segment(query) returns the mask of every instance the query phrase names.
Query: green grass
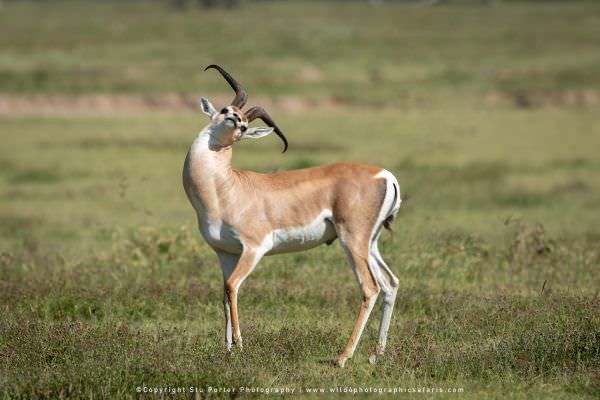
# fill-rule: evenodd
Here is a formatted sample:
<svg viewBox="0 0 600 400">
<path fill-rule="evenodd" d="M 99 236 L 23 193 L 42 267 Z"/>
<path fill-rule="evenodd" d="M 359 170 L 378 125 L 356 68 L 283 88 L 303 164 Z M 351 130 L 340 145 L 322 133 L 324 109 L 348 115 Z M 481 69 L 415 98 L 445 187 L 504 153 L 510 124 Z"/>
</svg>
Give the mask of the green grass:
<svg viewBox="0 0 600 400">
<path fill-rule="evenodd" d="M 290 152 L 281 156 L 276 138 L 237 145 L 234 162 L 238 167 L 272 170 L 340 160 L 370 161 L 387 167 L 397 175 L 407 199 L 395 224 L 395 235 L 384 239 L 381 250 L 402 282 L 387 353 L 375 367 L 366 360 L 375 342 L 376 323 L 369 324 L 354 360 L 342 371 L 327 364 L 343 346 L 357 312 L 361 295 L 338 244 L 303 253 L 266 258 L 241 290 L 241 320 L 246 349 L 227 357 L 223 348 L 222 279 L 215 255 L 198 237 L 192 211 L 180 185 L 180 172 L 187 145 L 204 122 L 201 116 L 184 113 L 111 118 L 5 118 L 0 121 L 6 151 L 2 153 L 0 235 L 2 248 L 0 329 L 1 381 L 5 397 L 41 397 L 134 396 L 137 385 L 203 386 L 332 387 L 340 386 L 411 387 L 464 387 L 464 397 L 512 396 L 595 397 L 599 391 L 600 361 L 599 244 L 600 167 L 595 150 L 598 144 L 597 113 L 582 111 L 483 111 L 440 109 L 399 113 L 368 111 L 356 114 L 277 115 L 291 142 Z M 566 150 L 564 131 L 568 129 L 570 147 Z"/>
<path fill-rule="evenodd" d="M 268 109 L 289 138 L 290 150 L 282 155 L 277 137 L 235 145 L 234 165 L 264 172 L 342 161 L 366 162 L 386 167 L 398 177 L 405 201 L 394 225 L 395 234 L 381 239 L 382 253 L 402 282 L 385 355 L 373 366 L 366 363 L 377 336 L 378 306 L 353 358 L 343 370 L 329 364 L 343 347 L 357 315 L 361 295 L 339 244 L 302 253 L 266 257 L 240 290 L 240 315 L 245 351 L 225 354 L 222 306 L 222 276 L 215 256 L 197 232 L 194 215 L 181 186 L 181 169 L 188 146 L 207 120 L 202 114 L 184 110 L 93 115 L 66 110 L 59 115 L 25 114 L 0 116 L 0 394 L 4 398 L 135 398 L 137 387 L 290 387 L 296 389 L 342 387 L 463 387 L 463 394 L 418 394 L 413 397 L 484 398 L 597 398 L 600 394 L 600 170 L 600 117 L 594 103 L 599 87 L 600 4 L 592 2 L 367 8 L 364 4 L 264 3 L 234 11 L 170 13 L 162 4 L 142 2 L 4 2 L 0 14 L 0 82 L 2 96 L 113 94 L 229 94 L 217 75 L 200 73 L 201 67 L 215 60 L 231 67 L 255 97 L 294 96 L 330 106 L 294 111 L 275 105 Z"/>
<path fill-rule="evenodd" d="M 275 137 L 236 145 L 234 166 L 264 171 L 294 168 L 346 160 L 383 165 L 397 175 L 407 201 L 401 218 L 410 218 L 411 235 L 429 235 L 432 228 L 429 218 L 433 218 L 436 227 L 484 233 L 495 239 L 503 237 L 498 227 L 509 216 L 540 223 L 555 232 L 578 236 L 599 233 L 600 165 L 596 151 L 598 144 L 598 117 L 595 111 L 548 110 L 528 111 L 501 109 L 495 111 L 442 108 L 401 112 L 367 110 L 349 114 L 345 111 L 293 114 L 277 113 L 277 119 L 289 137 L 291 151 L 280 155 L 280 144 Z M 174 229 L 193 220 L 193 214 L 181 186 L 180 173 L 187 148 L 207 119 L 200 113 L 162 114 L 118 117 L 79 117 L 71 119 L 51 117 L 13 117 L 0 120 L 4 150 L 0 155 L 0 177 L 5 183 L 0 189 L 2 228 L 1 243 L 14 244 L 24 240 L 59 247 L 68 253 L 73 244 L 92 246 L 115 227 L 131 228 L 142 225 L 162 226 Z"/>
<path fill-rule="evenodd" d="M 102 92 L 151 93 L 175 92 L 190 93 L 223 91 L 223 82 L 200 71 L 208 64 L 218 62 L 232 69 L 252 90 L 251 95 L 285 95 L 334 98 L 338 101 L 365 104 L 423 105 L 444 102 L 477 102 L 483 97 L 498 94 L 518 103 L 531 94 L 549 95 L 567 90 L 598 90 L 600 86 L 600 56 L 598 48 L 600 6 L 594 2 L 564 2 L 424 7 L 415 7 L 389 4 L 385 7 L 367 7 L 366 2 L 334 3 L 270 2 L 228 10 L 207 11 L 193 6 L 185 13 L 173 12 L 162 2 L 53 2 L 44 6 L 33 2 L 7 2 L 0 11 L 0 25 L 6 33 L 0 36 L 0 91 L 17 93 L 63 92 L 68 93 Z"/>
</svg>

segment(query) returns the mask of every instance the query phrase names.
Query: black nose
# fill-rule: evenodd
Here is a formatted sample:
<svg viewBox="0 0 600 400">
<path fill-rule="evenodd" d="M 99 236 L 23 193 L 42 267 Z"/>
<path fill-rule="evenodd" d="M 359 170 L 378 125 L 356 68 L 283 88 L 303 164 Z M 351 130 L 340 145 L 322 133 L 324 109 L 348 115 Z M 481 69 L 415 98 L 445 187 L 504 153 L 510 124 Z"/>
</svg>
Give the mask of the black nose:
<svg viewBox="0 0 600 400">
<path fill-rule="evenodd" d="M 228 113 L 228 109 L 226 108 L 224 108 L 221 110 L 221 114 L 226 114 Z"/>
</svg>

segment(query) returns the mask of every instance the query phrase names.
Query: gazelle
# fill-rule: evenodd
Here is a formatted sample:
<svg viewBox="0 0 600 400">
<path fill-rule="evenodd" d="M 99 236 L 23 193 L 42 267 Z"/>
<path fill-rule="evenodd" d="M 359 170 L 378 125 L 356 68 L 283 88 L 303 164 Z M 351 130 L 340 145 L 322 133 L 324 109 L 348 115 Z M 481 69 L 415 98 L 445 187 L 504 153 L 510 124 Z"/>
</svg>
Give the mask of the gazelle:
<svg viewBox="0 0 600 400">
<path fill-rule="evenodd" d="M 186 157 L 183 170 L 183 185 L 188 198 L 196 212 L 201 234 L 218 255 L 224 278 L 224 303 L 227 348 L 230 352 L 233 342 L 242 348 L 242 338 L 239 324 L 237 299 L 240 286 L 253 270 L 263 256 L 287 252 L 303 251 L 339 238 L 357 278 L 363 297 L 357 320 L 346 347 L 335 361 L 341 368 L 353 354 L 379 293 L 383 292 L 383 305 L 376 350 L 368 360 L 373 363 L 377 355 L 383 354 L 399 282 L 379 253 L 377 242 L 383 226 L 388 229 L 401 204 L 399 184 L 391 173 L 381 168 L 361 164 L 341 163 L 311 168 L 266 174 L 235 169 L 231 167 L 232 147 L 239 140 L 260 138 L 274 132 L 284 141 L 284 153 L 288 145 L 285 136 L 264 109 L 258 106 L 242 111 L 247 99 L 247 93 L 234 78 L 218 65 L 210 65 L 205 70 L 212 68 L 218 70 L 235 92 L 235 97 L 230 105 L 218 112 L 206 98 L 201 98 L 201 110 L 210 117 L 210 121 L 193 142 Z M 259 117 L 270 127 L 248 127 L 249 123 Z"/>
</svg>

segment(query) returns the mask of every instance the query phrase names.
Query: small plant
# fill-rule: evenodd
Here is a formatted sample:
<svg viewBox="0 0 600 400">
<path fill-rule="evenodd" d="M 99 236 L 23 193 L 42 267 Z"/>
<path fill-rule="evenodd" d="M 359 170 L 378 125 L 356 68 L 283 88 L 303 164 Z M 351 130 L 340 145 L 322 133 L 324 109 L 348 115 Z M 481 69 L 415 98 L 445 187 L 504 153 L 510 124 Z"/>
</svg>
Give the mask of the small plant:
<svg viewBox="0 0 600 400">
<path fill-rule="evenodd" d="M 531 265 L 541 258 L 551 253 L 555 249 L 555 244 L 553 240 L 549 238 L 543 226 L 539 223 L 532 227 L 518 219 L 514 220 L 509 218 L 505 221 L 505 225 L 514 225 L 513 236 L 509 250 L 509 257 L 513 264 L 522 266 Z"/>
</svg>

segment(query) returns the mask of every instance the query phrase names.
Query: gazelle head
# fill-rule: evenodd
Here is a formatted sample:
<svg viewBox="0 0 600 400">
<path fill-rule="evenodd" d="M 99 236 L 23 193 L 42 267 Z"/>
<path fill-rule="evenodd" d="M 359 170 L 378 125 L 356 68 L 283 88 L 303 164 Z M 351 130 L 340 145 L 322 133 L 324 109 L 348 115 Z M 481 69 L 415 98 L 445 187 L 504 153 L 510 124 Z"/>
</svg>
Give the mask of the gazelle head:
<svg viewBox="0 0 600 400">
<path fill-rule="evenodd" d="M 204 97 L 201 98 L 201 110 L 211 118 L 211 134 L 222 146 L 231 146 L 236 142 L 243 139 L 257 139 L 268 135 L 274 131 L 280 137 L 284 144 L 283 153 L 287 150 L 288 144 L 284 135 L 272 119 L 263 108 L 259 106 L 255 106 L 244 112 L 242 110 L 247 100 L 247 96 L 246 92 L 236 80 L 220 66 L 212 64 L 205 68 L 205 71 L 211 68 L 218 70 L 235 92 L 235 96 L 230 105 L 223 108 L 219 111 Z M 249 123 L 256 119 L 260 119 L 268 125 L 268 127 L 249 127 Z"/>
</svg>

